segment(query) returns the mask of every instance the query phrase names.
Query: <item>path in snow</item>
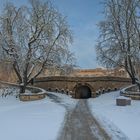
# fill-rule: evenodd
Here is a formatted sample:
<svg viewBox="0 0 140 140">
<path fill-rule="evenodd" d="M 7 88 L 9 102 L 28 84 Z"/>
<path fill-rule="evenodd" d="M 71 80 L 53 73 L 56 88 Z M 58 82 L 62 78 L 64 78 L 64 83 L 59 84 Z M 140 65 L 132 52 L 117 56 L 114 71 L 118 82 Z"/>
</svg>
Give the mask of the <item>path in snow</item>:
<svg viewBox="0 0 140 140">
<path fill-rule="evenodd" d="M 93 116 L 92 116 L 91 112 L 90 112 L 87 104 L 87 100 L 81 99 L 76 106 L 72 111 L 68 111 L 68 113 L 66 119 L 65 125 L 59 138 L 57 139 L 62 140 L 110 140 L 109 136 L 106 133 L 100 126 Z"/>
</svg>

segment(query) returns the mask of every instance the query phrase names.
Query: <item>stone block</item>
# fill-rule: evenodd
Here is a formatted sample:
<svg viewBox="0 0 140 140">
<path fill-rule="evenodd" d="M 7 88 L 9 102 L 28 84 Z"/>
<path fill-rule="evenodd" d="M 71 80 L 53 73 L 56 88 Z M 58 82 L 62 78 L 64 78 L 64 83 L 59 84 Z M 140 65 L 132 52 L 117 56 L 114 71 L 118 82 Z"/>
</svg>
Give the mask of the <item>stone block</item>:
<svg viewBox="0 0 140 140">
<path fill-rule="evenodd" d="M 122 106 L 131 105 L 131 99 L 129 98 L 120 96 L 120 98 L 119 96 L 116 100 L 116 105 L 118 106 Z"/>
<path fill-rule="evenodd" d="M 116 99 L 116 105 L 119 106 L 126 106 L 127 105 L 126 100 L 127 99 Z"/>
</svg>

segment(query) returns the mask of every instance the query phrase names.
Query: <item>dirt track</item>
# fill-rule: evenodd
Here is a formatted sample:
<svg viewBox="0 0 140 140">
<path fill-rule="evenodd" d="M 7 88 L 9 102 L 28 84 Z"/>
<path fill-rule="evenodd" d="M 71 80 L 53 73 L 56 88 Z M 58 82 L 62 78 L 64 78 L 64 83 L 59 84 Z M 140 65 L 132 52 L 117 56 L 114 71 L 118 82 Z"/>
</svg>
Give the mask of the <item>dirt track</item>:
<svg viewBox="0 0 140 140">
<path fill-rule="evenodd" d="M 79 101 L 74 110 L 68 112 L 66 119 L 66 121 L 64 127 L 60 136 L 58 139 L 59 140 L 110 140 L 109 136 L 106 133 L 100 126 L 96 120 L 95 119 L 90 112 L 88 107 L 87 102 L 86 100 L 79 100 Z"/>
</svg>

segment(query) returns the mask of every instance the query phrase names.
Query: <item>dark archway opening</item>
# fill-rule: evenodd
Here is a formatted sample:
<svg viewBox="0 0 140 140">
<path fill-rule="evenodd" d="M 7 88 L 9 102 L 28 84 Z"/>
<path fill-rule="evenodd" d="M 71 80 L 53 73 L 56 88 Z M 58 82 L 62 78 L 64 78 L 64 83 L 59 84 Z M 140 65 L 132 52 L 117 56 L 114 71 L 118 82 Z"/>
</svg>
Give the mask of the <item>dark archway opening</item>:
<svg viewBox="0 0 140 140">
<path fill-rule="evenodd" d="M 75 98 L 80 99 L 86 99 L 91 97 L 91 91 L 89 87 L 84 85 L 85 86 L 81 85 L 83 86 L 78 86 L 75 91 Z"/>
</svg>

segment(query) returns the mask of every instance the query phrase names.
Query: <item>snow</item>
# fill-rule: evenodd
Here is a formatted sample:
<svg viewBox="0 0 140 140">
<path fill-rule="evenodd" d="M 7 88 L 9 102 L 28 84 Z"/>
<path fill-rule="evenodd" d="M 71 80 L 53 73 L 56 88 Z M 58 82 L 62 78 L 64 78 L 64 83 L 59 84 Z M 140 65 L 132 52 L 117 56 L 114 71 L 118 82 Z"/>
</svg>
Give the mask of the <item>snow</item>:
<svg viewBox="0 0 140 140">
<path fill-rule="evenodd" d="M 22 102 L 14 96 L 7 96 L 6 98 L 4 97 L 0 97 L 0 139 L 3 140 L 56 140 L 58 136 L 65 117 L 66 109 L 62 106 L 55 103 L 51 101 L 48 97 L 42 100 L 29 102 Z"/>
<path fill-rule="evenodd" d="M 116 106 L 116 98 L 120 96 L 120 91 L 116 91 L 116 92 L 107 93 L 100 96 L 96 98 L 88 100 L 88 103 L 93 115 L 94 115 L 101 124 L 110 135 L 111 136 L 113 140 L 123 140 L 127 139 L 134 140 L 140 140 L 140 134 L 139 129 L 140 131 L 140 101 L 134 101 L 133 99 L 130 106 Z"/>
<path fill-rule="evenodd" d="M 0 139 L 5 140 L 19 140 L 17 139 L 24 140 L 56 140 L 60 134 L 64 125 L 66 113 L 69 110 L 73 109 L 77 105 L 78 100 L 72 98 L 64 94 L 48 92 L 48 97 L 42 100 L 29 102 L 25 102 L 19 101 L 19 99 L 14 97 L 16 94 L 12 96 L 9 95 L 5 97 L 0 96 Z M 114 92 L 106 93 L 96 98 L 92 98 L 88 99 L 88 103 L 91 111 L 94 116 L 101 125 L 109 134 L 112 138 L 112 140 L 140 140 L 140 132 L 139 134 L 140 126 L 139 124 L 140 120 L 140 101 L 136 101 L 132 100 L 130 106 L 116 106 L 116 98 L 125 98 L 120 95 L 120 91 L 116 91 Z M 2 95 L 3 90 L 0 90 L 0 94 Z M 50 100 L 49 96 L 52 97 Z M 16 93 L 16 88 L 15 91 Z"/>
<path fill-rule="evenodd" d="M 122 96 L 120 96 L 115 99 L 122 99 L 131 100 L 131 98 Z"/>
<path fill-rule="evenodd" d="M 78 101 L 77 99 L 72 98 L 72 96 L 70 95 L 66 95 L 66 94 L 51 92 L 47 92 L 54 95 L 58 97 L 60 99 L 58 99 L 61 105 L 65 106 L 67 109 L 74 109 Z"/>
<path fill-rule="evenodd" d="M 125 93 L 127 89 L 131 88 L 136 86 L 136 84 L 131 85 L 133 84 L 130 85 L 124 88 L 122 88 L 120 92 L 123 93 Z"/>
</svg>

